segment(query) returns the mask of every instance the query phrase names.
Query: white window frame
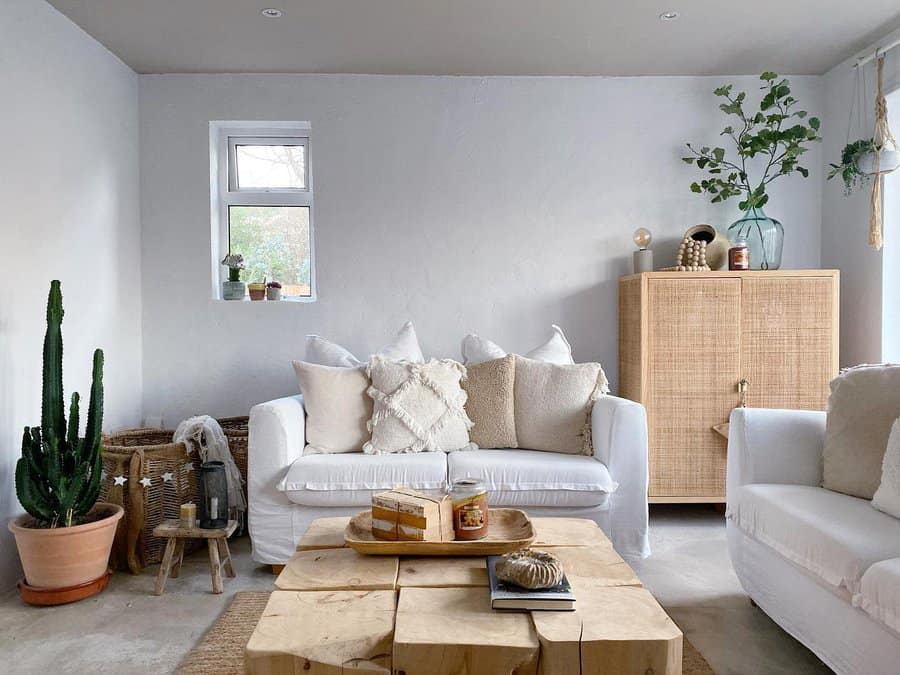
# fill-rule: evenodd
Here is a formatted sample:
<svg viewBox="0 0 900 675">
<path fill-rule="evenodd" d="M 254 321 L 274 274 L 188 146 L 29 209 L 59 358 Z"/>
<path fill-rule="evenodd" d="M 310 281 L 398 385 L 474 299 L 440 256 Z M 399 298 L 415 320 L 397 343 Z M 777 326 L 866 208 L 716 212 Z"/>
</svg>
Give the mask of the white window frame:
<svg viewBox="0 0 900 675">
<path fill-rule="evenodd" d="M 285 298 L 281 302 L 300 303 L 314 302 L 317 297 L 312 164 L 310 148 L 310 125 L 306 122 L 254 122 L 210 121 L 210 186 L 213 298 L 222 300 L 222 282 L 227 280 L 227 272 L 220 262 L 229 251 L 229 222 L 228 211 L 230 206 L 295 206 L 308 207 L 310 247 L 310 296 Z M 305 188 L 283 188 L 265 189 L 251 188 L 237 189 L 237 167 L 234 161 L 234 145 L 255 144 L 302 145 L 305 149 Z M 263 305 L 278 303 L 253 303 Z"/>
</svg>

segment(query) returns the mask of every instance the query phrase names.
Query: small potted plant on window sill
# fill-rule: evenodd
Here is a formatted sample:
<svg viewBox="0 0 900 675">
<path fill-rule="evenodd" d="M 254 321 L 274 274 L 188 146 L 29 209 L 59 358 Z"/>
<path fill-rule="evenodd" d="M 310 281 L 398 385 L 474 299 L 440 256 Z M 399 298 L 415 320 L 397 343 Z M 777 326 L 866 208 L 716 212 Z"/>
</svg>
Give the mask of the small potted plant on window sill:
<svg viewBox="0 0 900 675">
<path fill-rule="evenodd" d="M 282 286 L 280 282 L 272 280 L 266 284 L 266 299 L 270 301 L 280 301 L 282 298 Z"/>
<path fill-rule="evenodd" d="M 261 282 L 252 282 L 248 284 L 248 290 L 251 301 L 261 301 L 266 299 L 266 281 L 264 280 Z"/>
<path fill-rule="evenodd" d="M 240 274 L 245 265 L 242 254 L 232 254 L 230 253 L 223 258 L 221 264 L 229 268 L 229 277 L 228 281 L 223 282 L 223 294 L 222 296 L 224 300 L 241 300 L 244 298 L 246 289 L 244 284 L 240 279 Z"/>
</svg>

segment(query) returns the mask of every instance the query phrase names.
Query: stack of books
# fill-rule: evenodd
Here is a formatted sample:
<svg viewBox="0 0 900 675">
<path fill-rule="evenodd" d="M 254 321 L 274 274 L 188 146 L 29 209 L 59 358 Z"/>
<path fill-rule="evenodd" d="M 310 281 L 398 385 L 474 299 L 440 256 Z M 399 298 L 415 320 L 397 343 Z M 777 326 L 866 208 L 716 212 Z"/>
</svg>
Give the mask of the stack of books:
<svg viewBox="0 0 900 675">
<path fill-rule="evenodd" d="M 532 610 L 575 611 L 575 598 L 568 580 L 564 575 L 561 583 L 554 587 L 543 589 L 527 589 L 499 580 L 496 574 L 496 564 L 501 556 L 487 556 L 487 566 L 491 595 L 491 608 L 497 610 Z"/>
</svg>

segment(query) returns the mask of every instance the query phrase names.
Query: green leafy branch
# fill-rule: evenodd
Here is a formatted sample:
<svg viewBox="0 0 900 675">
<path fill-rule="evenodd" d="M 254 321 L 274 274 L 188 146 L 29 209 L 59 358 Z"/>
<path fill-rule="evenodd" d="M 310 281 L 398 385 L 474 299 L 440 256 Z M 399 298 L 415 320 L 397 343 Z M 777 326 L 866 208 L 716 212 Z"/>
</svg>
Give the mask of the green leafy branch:
<svg viewBox="0 0 900 675">
<path fill-rule="evenodd" d="M 806 144 L 819 140 L 820 119 L 808 116 L 807 111 L 794 109 L 798 102 L 791 94 L 790 82 L 773 72 L 764 72 L 760 76 L 764 93 L 757 112 L 749 113 L 744 110 L 746 92 L 733 93 L 733 85 L 723 85 L 714 90 L 714 94 L 724 100 L 719 106 L 720 111 L 738 118 L 738 124 L 726 126 L 720 135 L 729 138 L 736 148 L 737 158 L 733 160 L 727 159 L 725 148 L 704 146 L 699 149 L 687 143 L 691 155 L 682 158 L 685 163 L 694 164 L 709 176 L 690 185 L 694 193 L 710 195 L 713 203 L 722 202 L 732 197 L 745 195 L 738 207 L 743 211 L 764 206 L 768 202 L 767 185 L 781 176 L 798 173 L 807 178 L 810 172 L 800 164 L 800 158 L 807 150 Z M 759 155 L 767 162 L 759 180 L 751 180 L 746 163 Z"/>
</svg>

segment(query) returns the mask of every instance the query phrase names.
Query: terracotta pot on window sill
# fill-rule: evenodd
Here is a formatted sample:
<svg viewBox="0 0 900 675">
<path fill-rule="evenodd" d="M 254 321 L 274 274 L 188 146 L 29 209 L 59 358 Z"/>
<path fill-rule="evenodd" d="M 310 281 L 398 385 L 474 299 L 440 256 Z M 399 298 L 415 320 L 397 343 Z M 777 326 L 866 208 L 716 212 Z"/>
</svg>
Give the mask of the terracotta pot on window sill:
<svg viewBox="0 0 900 675">
<path fill-rule="evenodd" d="M 250 283 L 248 286 L 249 296 L 252 301 L 256 301 L 265 300 L 266 294 L 266 285 L 263 283 Z"/>
</svg>

